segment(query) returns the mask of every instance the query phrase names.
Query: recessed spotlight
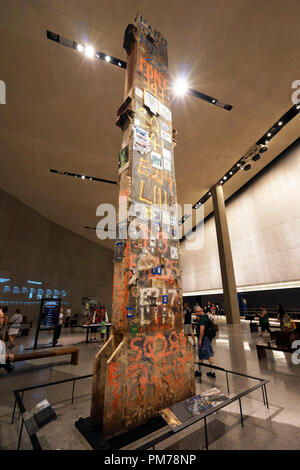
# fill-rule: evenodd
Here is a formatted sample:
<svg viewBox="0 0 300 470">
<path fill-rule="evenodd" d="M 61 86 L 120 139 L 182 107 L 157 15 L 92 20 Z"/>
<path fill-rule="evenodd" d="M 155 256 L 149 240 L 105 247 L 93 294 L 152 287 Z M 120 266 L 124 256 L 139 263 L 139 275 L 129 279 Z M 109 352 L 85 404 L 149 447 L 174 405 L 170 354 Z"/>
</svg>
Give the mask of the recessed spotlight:
<svg viewBox="0 0 300 470">
<path fill-rule="evenodd" d="M 278 123 L 278 126 L 282 126 L 283 124 L 282 120 L 281 122 L 280 120 Z"/>
<path fill-rule="evenodd" d="M 178 78 L 175 82 L 173 87 L 174 91 L 177 96 L 183 96 L 187 93 L 188 89 L 187 81 L 183 78 Z"/>
<path fill-rule="evenodd" d="M 111 57 L 107 55 L 106 54 L 105 61 L 110 62 L 111 61 Z"/>
<path fill-rule="evenodd" d="M 94 57 L 95 55 L 95 51 L 93 47 L 91 46 L 86 46 L 85 49 L 85 55 L 90 58 Z"/>
<path fill-rule="evenodd" d="M 267 136 L 270 137 L 272 136 L 271 132 L 268 132 Z"/>
<path fill-rule="evenodd" d="M 211 195 L 211 192 L 207 193 L 210 195 Z"/>
<path fill-rule="evenodd" d="M 222 181 L 221 179 L 220 184 L 223 184 L 223 180 Z"/>
<path fill-rule="evenodd" d="M 83 175 L 80 177 L 83 179 L 85 179 L 85 176 Z"/>
<path fill-rule="evenodd" d="M 81 44 L 77 44 L 77 50 L 80 52 L 82 52 L 84 48 Z"/>
<path fill-rule="evenodd" d="M 233 173 L 231 170 L 229 174 L 232 175 Z"/>
<path fill-rule="evenodd" d="M 95 55 L 97 56 L 95 57 L 100 58 L 100 55 L 98 54 Z"/>
<path fill-rule="evenodd" d="M 297 111 L 298 110 L 300 109 L 300 105 L 299 103 L 296 107 Z"/>
<path fill-rule="evenodd" d="M 216 103 L 216 100 L 214 99 L 213 98 L 212 103 Z"/>
<path fill-rule="evenodd" d="M 240 167 L 242 165 L 239 163 L 237 163 L 237 167 Z"/>
<path fill-rule="evenodd" d="M 225 176 L 224 175 L 223 180 L 227 180 L 227 176 Z"/>
<path fill-rule="evenodd" d="M 118 62 L 118 66 L 121 66 L 121 64 L 122 63 Z"/>
</svg>

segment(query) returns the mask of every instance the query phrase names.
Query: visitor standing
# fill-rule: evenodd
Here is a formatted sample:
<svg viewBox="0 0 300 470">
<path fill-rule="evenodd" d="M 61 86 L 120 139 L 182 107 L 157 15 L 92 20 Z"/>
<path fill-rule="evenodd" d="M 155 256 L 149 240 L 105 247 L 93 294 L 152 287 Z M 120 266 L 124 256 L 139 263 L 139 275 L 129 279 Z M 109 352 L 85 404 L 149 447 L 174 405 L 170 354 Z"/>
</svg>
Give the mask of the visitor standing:
<svg viewBox="0 0 300 470">
<path fill-rule="evenodd" d="M 55 326 L 53 340 L 53 345 L 56 346 L 60 337 L 61 332 L 64 318 L 63 309 L 63 307 L 61 307 L 57 323 Z"/>
<path fill-rule="evenodd" d="M 6 351 L 6 347 L 4 341 L 3 342 L 0 338 L 0 367 L 4 368 L 8 373 L 12 373 L 14 369 L 14 366 L 10 364 L 12 363 L 10 362 L 14 360 L 14 355 L 12 354 L 7 354 Z"/>
<path fill-rule="evenodd" d="M 200 307 L 197 307 L 196 313 L 199 317 L 196 329 L 196 334 L 198 338 L 198 351 L 199 363 L 201 363 L 208 359 L 210 365 L 214 365 L 214 353 L 212 347 L 212 339 L 216 336 L 216 331 L 214 325 L 208 317 Z M 217 377 L 212 367 L 211 371 L 207 372 L 207 376 L 214 378 Z M 199 371 L 195 371 L 195 376 L 201 377 L 202 373 L 199 364 Z"/>
<path fill-rule="evenodd" d="M 65 315 L 65 327 L 69 327 L 70 326 L 71 312 L 72 309 L 70 305 L 66 310 Z"/>
<path fill-rule="evenodd" d="M 184 306 L 184 333 L 186 337 L 186 338 L 188 342 L 188 338 L 190 334 L 191 335 L 193 343 L 193 347 L 196 348 L 196 344 L 195 337 L 193 332 L 192 323 L 192 312 L 187 303 L 185 303 Z"/>
<path fill-rule="evenodd" d="M 215 321 L 216 309 L 215 305 L 213 303 L 211 307 L 211 312 L 213 319 L 213 321 Z"/>
<path fill-rule="evenodd" d="M 204 308 L 204 311 L 206 314 L 211 312 L 211 304 L 210 299 L 207 304 Z"/>
<path fill-rule="evenodd" d="M 265 305 L 263 303 L 260 307 L 260 312 L 258 312 L 259 319 L 259 323 L 261 328 L 261 333 L 258 335 L 262 337 L 263 337 L 265 331 L 270 332 L 270 328 L 269 321 L 268 313 Z"/>
<path fill-rule="evenodd" d="M 4 340 L 4 336 L 5 322 L 5 318 L 4 313 L 2 309 L 2 306 L 0 309 L 0 340 Z"/>
<path fill-rule="evenodd" d="M 285 311 L 281 304 L 277 304 L 277 320 L 281 321 L 280 322 L 280 328 L 282 332 L 283 330 L 283 320 L 285 313 Z"/>
<path fill-rule="evenodd" d="M 15 336 L 19 333 L 23 317 L 21 313 L 20 309 L 16 309 L 16 313 L 12 316 L 9 322 L 9 326 L 8 333 L 9 343 L 8 348 L 11 349 L 15 346 Z"/>
</svg>

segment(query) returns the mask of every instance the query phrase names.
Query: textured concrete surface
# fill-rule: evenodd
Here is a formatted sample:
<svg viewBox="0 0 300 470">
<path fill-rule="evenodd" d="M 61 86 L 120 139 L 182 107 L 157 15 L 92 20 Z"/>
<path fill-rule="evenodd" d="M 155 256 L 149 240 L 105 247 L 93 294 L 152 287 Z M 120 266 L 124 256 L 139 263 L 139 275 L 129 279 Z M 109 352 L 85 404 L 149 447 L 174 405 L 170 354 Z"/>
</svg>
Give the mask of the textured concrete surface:
<svg viewBox="0 0 300 470">
<path fill-rule="evenodd" d="M 263 377 L 270 380 L 267 387 L 270 404 L 269 412 L 263 405 L 261 391 L 254 392 L 247 398 L 242 399 L 244 418 L 244 428 L 241 427 L 238 404 L 233 404 L 208 419 L 209 449 L 299 449 L 300 398 L 299 394 L 300 376 L 300 367 L 292 364 L 290 355 L 269 352 L 267 360 L 258 362 L 255 345 L 259 340 L 257 333 L 250 333 L 248 323 L 243 323 L 241 327 L 234 325 L 225 325 L 224 320 L 219 320 L 221 327 L 214 346 L 216 364 L 233 370 Z M 1 397 L 0 414 L 0 449 L 16 449 L 20 421 L 10 425 L 13 402 L 12 390 L 31 385 L 90 373 L 92 369 L 92 360 L 99 345 L 82 343 L 84 335 L 80 333 L 63 334 L 61 342 L 65 344 L 76 343 L 80 349 L 80 359 L 78 367 L 67 364 L 55 365 L 41 368 L 40 361 L 17 365 L 16 370 L 12 376 L 8 376 L 1 370 L 0 375 Z M 86 380 L 76 387 L 75 405 L 71 405 L 71 383 L 53 388 L 44 389 L 25 395 L 25 406 L 29 407 L 46 397 L 54 406 L 59 418 L 47 426 L 38 434 L 44 449 L 89 449 L 89 446 L 75 428 L 74 423 L 80 416 L 87 417 L 90 411 L 91 380 Z M 204 449 L 204 429 L 196 424 L 188 430 L 181 432 L 159 446 L 168 449 Z M 209 379 L 204 375 L 201 383 L 197 380 L 197 392 L 215 386 L 226 393 L 226 382 L 223 373 L 217 373 L 217 379 Z M 245 379 L 235 378 L 230 380 L 231 393 L 242 390 L 253 383 Z M 24 432 L 22 448 L 30 448 L 30 444 Z"/>
</svg>

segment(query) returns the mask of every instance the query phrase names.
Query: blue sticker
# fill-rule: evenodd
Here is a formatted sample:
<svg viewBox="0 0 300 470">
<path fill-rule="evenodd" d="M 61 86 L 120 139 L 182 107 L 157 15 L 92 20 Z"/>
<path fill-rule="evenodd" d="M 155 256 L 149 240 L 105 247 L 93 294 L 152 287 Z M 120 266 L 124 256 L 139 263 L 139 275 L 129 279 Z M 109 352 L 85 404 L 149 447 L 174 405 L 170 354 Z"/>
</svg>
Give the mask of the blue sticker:
<svg viewBox="0 0 300 470">
<path fill-rule="evenodd" d="M 156 270 L 156 274 L 159 275 L 163 274 L 162 273 L 162 269 L 161 266 L 157 266 Z"/>
<path fill-rule="evenodd" d="M 168 295 L 164 295 L 163 294 L 162 299 L 163 304 L 168 304 Z"/>
<path fill-rule="evenodd" d="M 133 316 L 133 311 L 131 310 L 134 310 L 130 307 L 127 307 L 127 318 L 132 318 Z"/>
<path fill-rule="evenodd" d="M 156 268 L 152 268 L 152 269 L 151 271 L 154 276 L 156 273 Z"/>
</svg>

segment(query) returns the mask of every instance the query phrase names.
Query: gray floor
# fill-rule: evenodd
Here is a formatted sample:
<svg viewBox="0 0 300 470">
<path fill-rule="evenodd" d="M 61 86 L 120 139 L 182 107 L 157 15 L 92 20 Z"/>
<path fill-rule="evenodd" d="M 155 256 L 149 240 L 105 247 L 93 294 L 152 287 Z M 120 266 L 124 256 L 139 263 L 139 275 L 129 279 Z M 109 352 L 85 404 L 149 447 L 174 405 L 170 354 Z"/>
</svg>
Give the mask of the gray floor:
<svg viewBox="0 0 300 470">
<path fill-rule="evenodd" d="M 243 412 L 245 416 L 244 428 L 241 427 L 238 403 L 233 404 L 208 419 L 208 436 L 210 449 L 300 449 L 300 443 L 300 366 L 292 364 L 290 354 L 268 352 L 268 360 L 257 360 L 255 344 L 260 341 L 256 333 L 250 333 L 248 323 L 242 322 L 241 326 L 228 326 L 220 319 L 220 330 L 214 344 L 216 365 L 270 380 L 268 391 L 270 406 L 269 412 L 263 405 L 261 391 L 256 391 L 242 400 Z M 75 344 L 80 348 L 80 359 L 78 367 L 67 364 L 65 358 L 37 360 L 16 364 L 16 370 L 12 376 L 8 376 L 4 371 L 0 371 L 0 388 L 1 392 L 0 415 L 0 449 L 16 449 L 20 421 L 10 424 L 13 402 L 13 390 L 28 386 L 92 373 L 93 359 L 99 344 L 85 344 L 85 333 L 77 329 L 72 333 L 63 331 L 60 342 L 64 345 Z M 90 378 L 76 384 L 76 398 L 73 406 L 70 400 L 72 389 L 71 383 L 53 387 L 49 387 L 25 394 L 24 401 L 27 410 L 45 397 L 53 405 L 59 418 L 48 425 L 39 432 L 39 438 L 43 449 L 89 449 L 90 447 L 75 428 L 73 423 L 81 416 L 89 416 L 91 384 Z M 180 432 L 157 448 L 195 450 L 204 448 L 204 434 L 202 425 L 196 424 L 187 430 Z M 197 381 L 197 392 L 216 386 L 226 394 L 226 383 L 224 374 L 218 373 L 216 379 L 209 379 L 204 375 L 202 382 Z M 255 383 L 249 380 L 233 377 L 230 381 L 231 394 L 244 390 Z M 21 350 L 31 344 L 32 338 L 19 338 L 15 350 Z M 22 442 L 22 449 L 31 449 L 30 443 L 25 432 Z M 39 341 L 47 343 L 46 335 Z"/>
</svg>

